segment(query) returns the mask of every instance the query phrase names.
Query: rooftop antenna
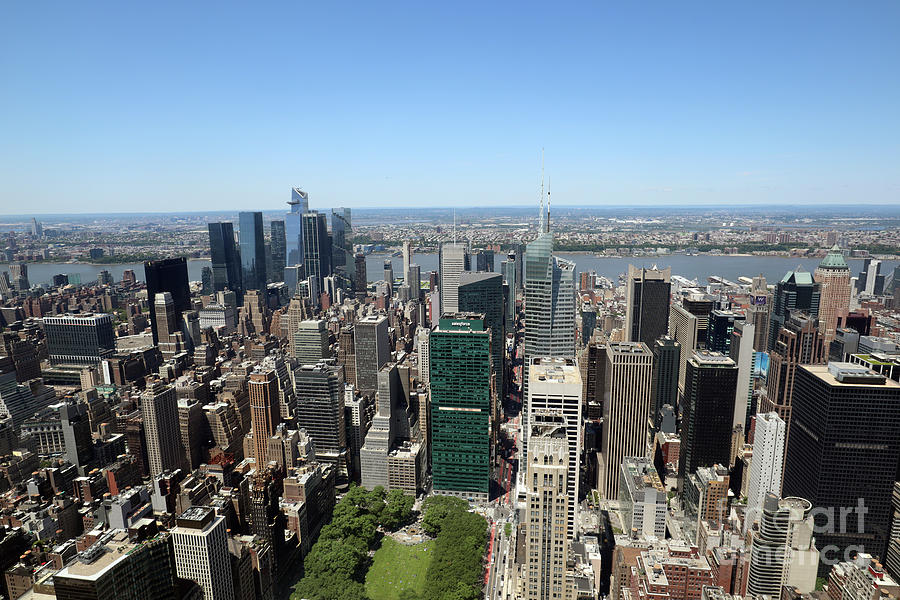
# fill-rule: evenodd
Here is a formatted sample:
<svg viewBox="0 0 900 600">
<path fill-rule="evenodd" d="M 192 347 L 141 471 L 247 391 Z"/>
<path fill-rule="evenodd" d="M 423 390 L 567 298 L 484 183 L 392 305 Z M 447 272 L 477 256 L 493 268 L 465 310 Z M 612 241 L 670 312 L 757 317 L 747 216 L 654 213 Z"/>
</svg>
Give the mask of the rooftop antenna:
<svg viewBox="0 0 900 600">
<path fill-rule="evenodd" d="M 544 222 L 544 150 L 542 147 L 541 166 L 541 181 L 540 202 L 539 225 L 539 234 L 543 232 L 545 227 Z"/>
<path fill-rule="evenodd" d="M 550 179 L 548 175 L 547 184 L 547 204 L 546 227 L 546 232 L 550 232 L 550 203 L 551 199 L 550 195 Z"/>
</svg>

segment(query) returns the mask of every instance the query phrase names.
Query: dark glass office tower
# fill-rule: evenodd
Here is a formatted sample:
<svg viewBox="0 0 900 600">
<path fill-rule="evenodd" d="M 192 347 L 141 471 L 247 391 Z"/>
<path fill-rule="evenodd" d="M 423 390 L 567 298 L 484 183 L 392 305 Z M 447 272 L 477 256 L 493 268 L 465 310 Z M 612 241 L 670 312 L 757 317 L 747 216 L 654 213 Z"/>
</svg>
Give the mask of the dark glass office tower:
<svg viewBox="0 0 900 600">
<path fill-rule="evenodd" d="M 682 307 L 691 314 L 697 317 L 697 348 L 706 348 L 710 314 L 715 307 L 716 301 L 705 294 L 694 294 L 682 299 Z"/>
<path fill-rule="evenodd" d="M 814 319 L 818 318 L 820 298 L 820 284 L 815 282 L 811 273 L 804 271 L 789 271 L 776 286 L 769 326 L 769 331 L 767 348 L 771 353 L 777 341 L 779 332 L 789 319 L 792 312 L 803 311 Z"/>
<path fill-rule="evenodd" d="M 628 341 L 643 342 L 650 348 L 655 340 L 667 332 L 669 314 L 671 269 L 642 269 L 629 265 L 628 279 L 626 285 L 626 322 Z"/>
<path fill-rule="evenodd" d="M 302 224 L 301 223 L 303 214 L 308 211 L 308 194 L 295 187 L 292 191 L 291 199 L 288 203 L 290 207 L 290 211 L 285 216 L 286 254 L 286 266 L 303 266 Z"/>
<path fill-rule="evenodd" d="M 660 428 L 660 409 L 665 405 L 670 405 L 677 412 L 678 387 L 681 346 L 676 340 L 668 336 L 662 336 L 653 342 L 651 349 L 653 356 L 653 370 L 651 400 L 651 421 L 654 432 Z"/>
<path fill-rule="evenodd" d="M 239 219 L 240 255 L 241 259 L 242 285 L 244 291 L 258 289 L 264 298 L 266 291 L 266 268 L 265 245 L 262 212 L 239 212 Z"/>
<path fill-rule="evenodd" d="M 429 336 L 430 358 L 432 455 L 433 488 L 437 491 L 470 498 L 487 499 L 489 491 L 490 469 L 490 340 L 482 315 L 467 313 L 445 314 Z"/>
<path fill-rule="evenodd" d="M 285 220 L 273 220 L 270 225 L 270 229 L 271 239 L 270 243 L 271 251 L 271 278 L 273 282 L 277 282 L 284 281 L 284 269 L 286 265 L 286 243 Z"/>
<path fill-rule="evenodd" d="M 501 397 L 503 393 L 503 361 L 505 337 L 504 330 L 503 279 L 501 273 L 483 272 L 462 272 L 459 277 L 458 296 L 459 311 L 485 314 L 485 324 L 491 333 L 492 370 L 496 377 L 496 388 Z"/>
<path fill-rule="evenodd" d="M 158 344 L 158 333 L 155 312 L 152 308 L 157 293 L 166 292 L 171 293 L 176 315 L 176 322 L 180 323 L 184 311 L 191 310 L 191 301 L 186 258 L 179 257 L 152 261 L 145 261 L 144 266 L 148 297 L 148 301 L 151 307 L 150 318 L 154 344 Z"/>
<path fill-rule="evenodd" d="M 844 556 L 845 549 L 855 545 L 858 551 L 884 557 L 890 532 L 892 491 L 900 458 L 900 384 L 858 365 L 834 362 L 827 365 L 801 365 L 797 367 L 792 402 L 792 414 L 785 463 L 783 495 L 807 498 L 818 510 L 817 525 L 824 526 L 826 514 L 832 511 L 831 527 L 822 527 L 815 533 L 816 545 L 821 549 L 834 545 L 839 551 L 826 556 L 823 552 L 819 575 L 826 574 L 832 559 Z M 866 508 L 864 516 L 852 511 L 861 504 Z M 845 521 L 846 529 L 840 532 L 840 521 Z"/>
<path fill-rule="evenodd" d="M 733 421 L 738 369 L 731 359 L 718 353 L 697 350 L 686 362 L 679 470 L 679 490 L 685 477 L 696 472 L 698 468 L 721 464 L 727 467 L 730 461 Z"/>
<path fill-rule="evenodd" d="M 352 233 L 351 220 L 351 210 L 347 208 L 332 209 L 331 217 L 332 233 L 332 270 L 339 278 L 341 287 L 349 290 L 352 286 L 351 281 L 354 274 L 353 264 L 348 266 L 348 260 L 353 256 L 352 243 L 348 249 L 348 240 Z"/>
<path fill-rule="evenodd" d="M 740 321 L 744 320 L 744 315 L 728 310 L 721 310 L 718 309 L 710 311 L 707 336 L 707 349 L 711 351 L 718 352 L 728 355 L 731 342 L 731 336 L 736 321 Z"/>
<path fill-rule="evenodd" d="M 240 259 L 235 242 L 232 222 L 214 222 L 208 224 L 212 270 L 212 286 L 214 291 L 221 291 L 227 288 L 240 294 L 241 290 L 241 272 Z"/>
<path fill-rule="evenodd" d="M 302 235 L 304 247 L 303 251 L 306 275 L 315 279 L 320 293 L 324 288 L 324 278 L 331 275 L 331 241 L 327 231 L 326 215 L 317 211 L 309 211 L 302 215 Z"/>
</svg>

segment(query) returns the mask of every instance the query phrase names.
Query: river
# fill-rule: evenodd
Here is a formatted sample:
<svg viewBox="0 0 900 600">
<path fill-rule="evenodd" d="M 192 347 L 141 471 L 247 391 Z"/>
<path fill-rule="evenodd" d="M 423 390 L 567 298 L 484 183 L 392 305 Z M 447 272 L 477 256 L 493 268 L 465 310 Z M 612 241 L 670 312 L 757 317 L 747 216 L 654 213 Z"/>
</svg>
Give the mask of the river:
<svg viewBox="0 0 900 600">
<path fill-rule="evenodd" d="M 822 259 L 808 259 L 761 256 L 673 255 L 654 257 L 608 258 L 586 253 L 560 253 L 560 256 L 576 262 L 578 272 L 591 271 L 615 281 L 618 275 L 625 272 L 629 264 L 647 267 L 657 265 L 661 268 L 671 267 L 673 274 L 705 282 L 707 276 L 716 275 L 734 281 L 740 276 L 751 277 L 760 274 L 764 275 L 771 284 L 781 279 L 786 272 L 799 266 L 808 271 L 813 272 Z M 28 263 L 28 277 L 32 284 L 50 284 L 55 273 L 79 274 L 83 283 L 94 281 L 101 270 L 108 270 L 116 281 L 120 281 L 126 268 L 134 270 L 139 281 L 144 281 L 143 265 L 139 263 L 98 265 L 81 263 Z M 391 259 L 395 278 L 402 278 L 402 258 L 383 254 L 367 255 L 367 274 L 370 282 L 382 279 L 384 260 Z M 416 254 L 413 261 L 420 266 L 423 279 L 427 278 L 427 272 L 438 269 L 438 254 Z M 202 267 L 211 265 L 209 260 L 188 260 L 189 279 L 196 281 L 201 279 Z M 881 273 L 887 275 L 899 264 L 899 260 L 887 260 L 882 263 Z M 852 259 L 847 261 L 853 277 L 862 269 L 862 259 Z M 495 257 L 495 270 L 499 271 L 502 255 L 498 253 Z M 7 269 L 5 264 L 0 269 Z"/>
</svg>

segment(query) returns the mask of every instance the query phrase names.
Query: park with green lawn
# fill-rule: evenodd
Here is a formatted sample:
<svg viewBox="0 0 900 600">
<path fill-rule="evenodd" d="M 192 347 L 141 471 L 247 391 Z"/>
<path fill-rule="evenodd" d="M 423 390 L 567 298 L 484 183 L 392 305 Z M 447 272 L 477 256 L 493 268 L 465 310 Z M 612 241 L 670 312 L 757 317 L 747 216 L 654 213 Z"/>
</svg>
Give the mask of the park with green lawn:
<svg viewBox="0 0 900 600">
<path fill-rule="evenodd" d="M 322 529 L 318 539 L 304 560 L 304 575 L 294 589 L 291 599 L 324 600 L 478 600 L 482 595 L 483 560 L 487 539 L 487 523 L 483 517 L 469 511 L 468 503 L 458 498 L 435 496 L 423 501 L 421 516 L 413 512 L 414 499 L 397 491 L 386 493 L 381 487 L 371 491 L 353 486 L 335 507 L 331 522 Z M 415 523 L 422 536 L 408 536 L 398 530 Z"/>
</svg>

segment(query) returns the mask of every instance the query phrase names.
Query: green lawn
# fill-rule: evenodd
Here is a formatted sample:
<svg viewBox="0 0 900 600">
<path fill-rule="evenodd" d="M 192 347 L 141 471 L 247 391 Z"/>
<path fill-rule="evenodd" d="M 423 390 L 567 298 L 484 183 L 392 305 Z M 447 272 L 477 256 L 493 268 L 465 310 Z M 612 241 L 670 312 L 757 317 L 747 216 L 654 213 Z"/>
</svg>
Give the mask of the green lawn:
<svg viewBox="0 0 900 600">
<path fill-rule="evenodd" d="M 386 536 L 374 556 L 373 563 L 367 572 L 365 583 L 367 594 L 371 600 L 400 600 L 402 592 L 409 590 L 404 596 L 418 598 L 424 590 L 426 572 L 434 551 L 433 540 L 411 546 L 400 544 Z"/>
</svg>

